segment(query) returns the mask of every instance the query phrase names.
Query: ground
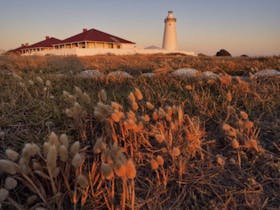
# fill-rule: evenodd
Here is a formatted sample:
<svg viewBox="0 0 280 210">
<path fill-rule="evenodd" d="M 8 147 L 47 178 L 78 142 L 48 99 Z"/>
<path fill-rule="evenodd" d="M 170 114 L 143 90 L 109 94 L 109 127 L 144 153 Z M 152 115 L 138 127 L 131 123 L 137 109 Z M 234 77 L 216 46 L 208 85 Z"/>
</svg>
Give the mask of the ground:
<svg viewBox="0 0 280 210">
<path fill-rule="evenodd" d="M 41 148 L 36 154 L 28 156 L 28 163 L 16 162 L 20 169 L 8 176 L 17 179 L 18 185 L 2 203 L 4 209 L 22 208 L 31 209 L 40 206 L 50 209 L 104 209 L 108 208 L 149 209 L 279 209 L 280 198 L 280 78 L 251 78 L 252 74 L 263 69 L 280 69 L 280 57 L 254 58 L 230 58 L 194 57 L 179 55 L 149 55 L 121 56 L 107 55 L 81 58 L 71 57 L 15 57 L 0 57 L 0 128 L 1 158 L 6 160 L 5 149 L 11 148 L 20 153 L 21 160 L 26 160 L 26 155 L 22 148 L 27 148 L 24 144 L 34 142 Z M 51 172 L 50 155 L 51 148 L 43 155 L 43 143 L 48 142 L 51 146 L 57 137 L 49 137 L 52 131 L 58 135 L 66 133 L 71 145 L 76 141 L 82 146 L 73 154 L 74 146 L 69 149 L 69 160 L 63 162 L 61 158 L 60 147 L 64 145 L 60 137 L 60 146 L 52 148 L 59 154 L 55 161 L 59 171 L 54 177 L 55 169 Z M 98 69 L 107 73 L 116 70 L 124 70 L 135 77 L 131 79 L 82 79 L 75 76 L 84 69 Z M 167 73 L 183 67 L 193 68 L 203 71 L 212 71 L 221 75 L 218 80 L 193 78 L 174 78 Z M 82 155 L 84 161 L 77 169 L 73 161 L 77 159 L 77 153 Z M 138 75 L 149 72 L 156 72 L 156 78 L 143 78 Z M 45 175 L 34 171 L 34 160 L 42 165 L 41 170 Z M 85 175 L 88 184 L 78 186 L 81 174 Z M 1 189 L 4 185 L 8 173 L 1 173 Z M 112 179 L 103 171 L 107 167 L 112 168 Z M 38 195 L 34 202 L 26 202 L 31 195 Z M 23 170 L 22 164 L 29 167 L 29 172 Z M 126 173 L 122 176 L 122 166 L 127 169 Z M 247 76 L 245 80 L 235 76 Z M 19 206 L 13 205 L 12 201 L 16 201 Z M 115 149 L 119 155 L 115 158 Z M 136 174 L 130 173 L 135 168 Z"/>
</svg>

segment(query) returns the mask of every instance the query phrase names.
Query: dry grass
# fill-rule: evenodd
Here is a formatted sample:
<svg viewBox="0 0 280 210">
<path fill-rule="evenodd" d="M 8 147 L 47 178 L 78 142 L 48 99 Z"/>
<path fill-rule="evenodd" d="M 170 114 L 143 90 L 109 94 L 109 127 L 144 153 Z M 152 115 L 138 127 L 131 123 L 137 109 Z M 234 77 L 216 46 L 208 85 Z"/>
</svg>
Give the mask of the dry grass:
<svg viewBox="0 0 280 210">
<path fill-rule="evenodd" d="M 119 81 L 95 80 L 84 80 L 72 77 L 62 78 L 35 70 L 50 68 L 43 65 L 22 73 L 23 80 L 5 75 L 0 76 L 0 130 L 1 155 L 0 168 L 1 172 L 0 199 L 3 209 L 34 209 L 40 206 L 49 209 L 207 209 L 278 209 L 280 200 L 280 141 L 280 94 L 280 83 L 278 79 L 264 79 L 245 81 L 224 76 L 217 81 L 203 81 L 178 79 L 161 76 L 154 78 L 139 78 Z M 169 62 L 179 65 L 177 60 L 196 60 L 197 64 L 206 69 L 222 61 L 223 59 L 205 58 L 173 57 L 159 55 L 154 57 L 144 56 L 133 57 L 101 56 L 81 59 L 83 64 L 102 66 L 108 71 L 119 67 L 118 61 L 123 60 L 126 70 L 131 64 L 137 71 L 141 67 L 140 63 L 146 59 L 147 65 L 141 68 L 156 69 L 147 63 L 157 62 L 158 67 L 170 66 Z M 272 58 L 266 58 L 258 67 L 275 62 L 270 68 L 279 68 L 279 64 Z M 235 58 L 223 62 L 233 62 L 235 67 L 241 65 Z M 252 58 L 248 63 L 251 65 L 258 60 Z M 67 133 L 58 138 L 52 131 L 58 134 Z M 223 72 L 225 67 L 218 66 Z M 113 62 L 111 66 L 105 62 Z M 13 165 L 7 169 L 7 164 Z"/>
</svg>

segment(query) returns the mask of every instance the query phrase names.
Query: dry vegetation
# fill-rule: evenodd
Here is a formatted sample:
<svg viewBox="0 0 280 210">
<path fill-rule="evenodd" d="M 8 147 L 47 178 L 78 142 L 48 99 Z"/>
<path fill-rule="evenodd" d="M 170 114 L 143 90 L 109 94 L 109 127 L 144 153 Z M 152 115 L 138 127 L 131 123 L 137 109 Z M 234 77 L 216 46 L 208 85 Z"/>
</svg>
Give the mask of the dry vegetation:
<svg viewBox="0 0 280 210">
<path fill-rule="evenodd" d="M 73 74 L 86 67 L 108 71 L 120 69 L 135 72 L 150 72 L 160 68 L 165 68 L 169 71 L 181 67 L 192 67 L 202 70 L 213 70 L 236 75 L 247 75 L 251 72 L 266 68 L 279 69 L 279 58 L 197 58 L 181 56 L 99 56 L 78 59 L 74 57 L 59 58 L 55 57 L 4 57 L 0 59 L 2 72 L 13 71 L 21 75 L 22 79 L 10 75 L 0 74 L 0 141 L 1 145 L 0 172 L 0 202 L 3 209 L 175 209 L 278 209 L 280 200 L 280 81 L 276 78 L 265 78 L 246 81 L 226 75 L 217 80 L 202 81 L 194 79 L 182 79 L 160 76 L 153 78 L 137 78 L 126 80 L 95 80 L 56 76 L 54 72 L 62 73 L 71 70 Z"/>
</svg>

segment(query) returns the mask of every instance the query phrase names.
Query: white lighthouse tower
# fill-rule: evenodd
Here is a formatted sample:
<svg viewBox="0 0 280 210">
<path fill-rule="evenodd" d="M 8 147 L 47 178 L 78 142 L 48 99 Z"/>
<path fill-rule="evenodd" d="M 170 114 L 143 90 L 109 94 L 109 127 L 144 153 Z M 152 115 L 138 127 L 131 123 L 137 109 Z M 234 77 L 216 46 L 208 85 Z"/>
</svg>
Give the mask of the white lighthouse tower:
<svg viewBox="0 0 280 210">
<path fill-rule="evenodd" d="M 177 49 L 177 40 L 176 23 L 176 19 L 174 16 L 172 11 L 168 11 L 168 16 L 166 17 L 164 21 L 165 23 L 165 27 L 163 40 L 163 44 L 162 48 L 171 51 L 176 51 Z"/>
</svg>

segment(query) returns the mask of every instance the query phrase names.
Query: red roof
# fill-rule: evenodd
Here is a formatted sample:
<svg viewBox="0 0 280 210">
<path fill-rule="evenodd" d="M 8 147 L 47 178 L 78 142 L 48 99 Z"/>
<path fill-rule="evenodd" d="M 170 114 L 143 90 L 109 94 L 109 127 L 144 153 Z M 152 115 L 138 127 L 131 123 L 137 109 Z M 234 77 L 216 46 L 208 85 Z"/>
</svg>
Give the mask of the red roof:
<svg viewBox="0 0 280 210">
<path fill-rule="evenodd" d="M 49 38 L 50 37 L 46 37 L 46 39 L 42 41 L 36 43 L 29 46 L 25 47 L 26 49 L 35 48 L 40 48 L 53 47 L 54 44 L 57 44 L 61 42 L 62 41 L 53 37 Z"/>
<path fill-rule="evenodd" d="M 118 37 L 101 31 L 95 29 L 91 29 L 89 30 L 84 30 L 83 32 L 68 38 L 60 42 L 63 43 L 70 43 L 77 42 L 90 41 L 103 42 L 118 43 L 122 43 L 135 44 L 135 43 Z"/>
<path fill-rule="evenodd" d="M 15 49 L 13 49 L 6 52 L 8 53 L 13 52 L 14 53 L 19 52 L 21 50 L 26 48 L 28 46 L 23 45 L 25 46 L 21 46 Z"/>
</svg>

